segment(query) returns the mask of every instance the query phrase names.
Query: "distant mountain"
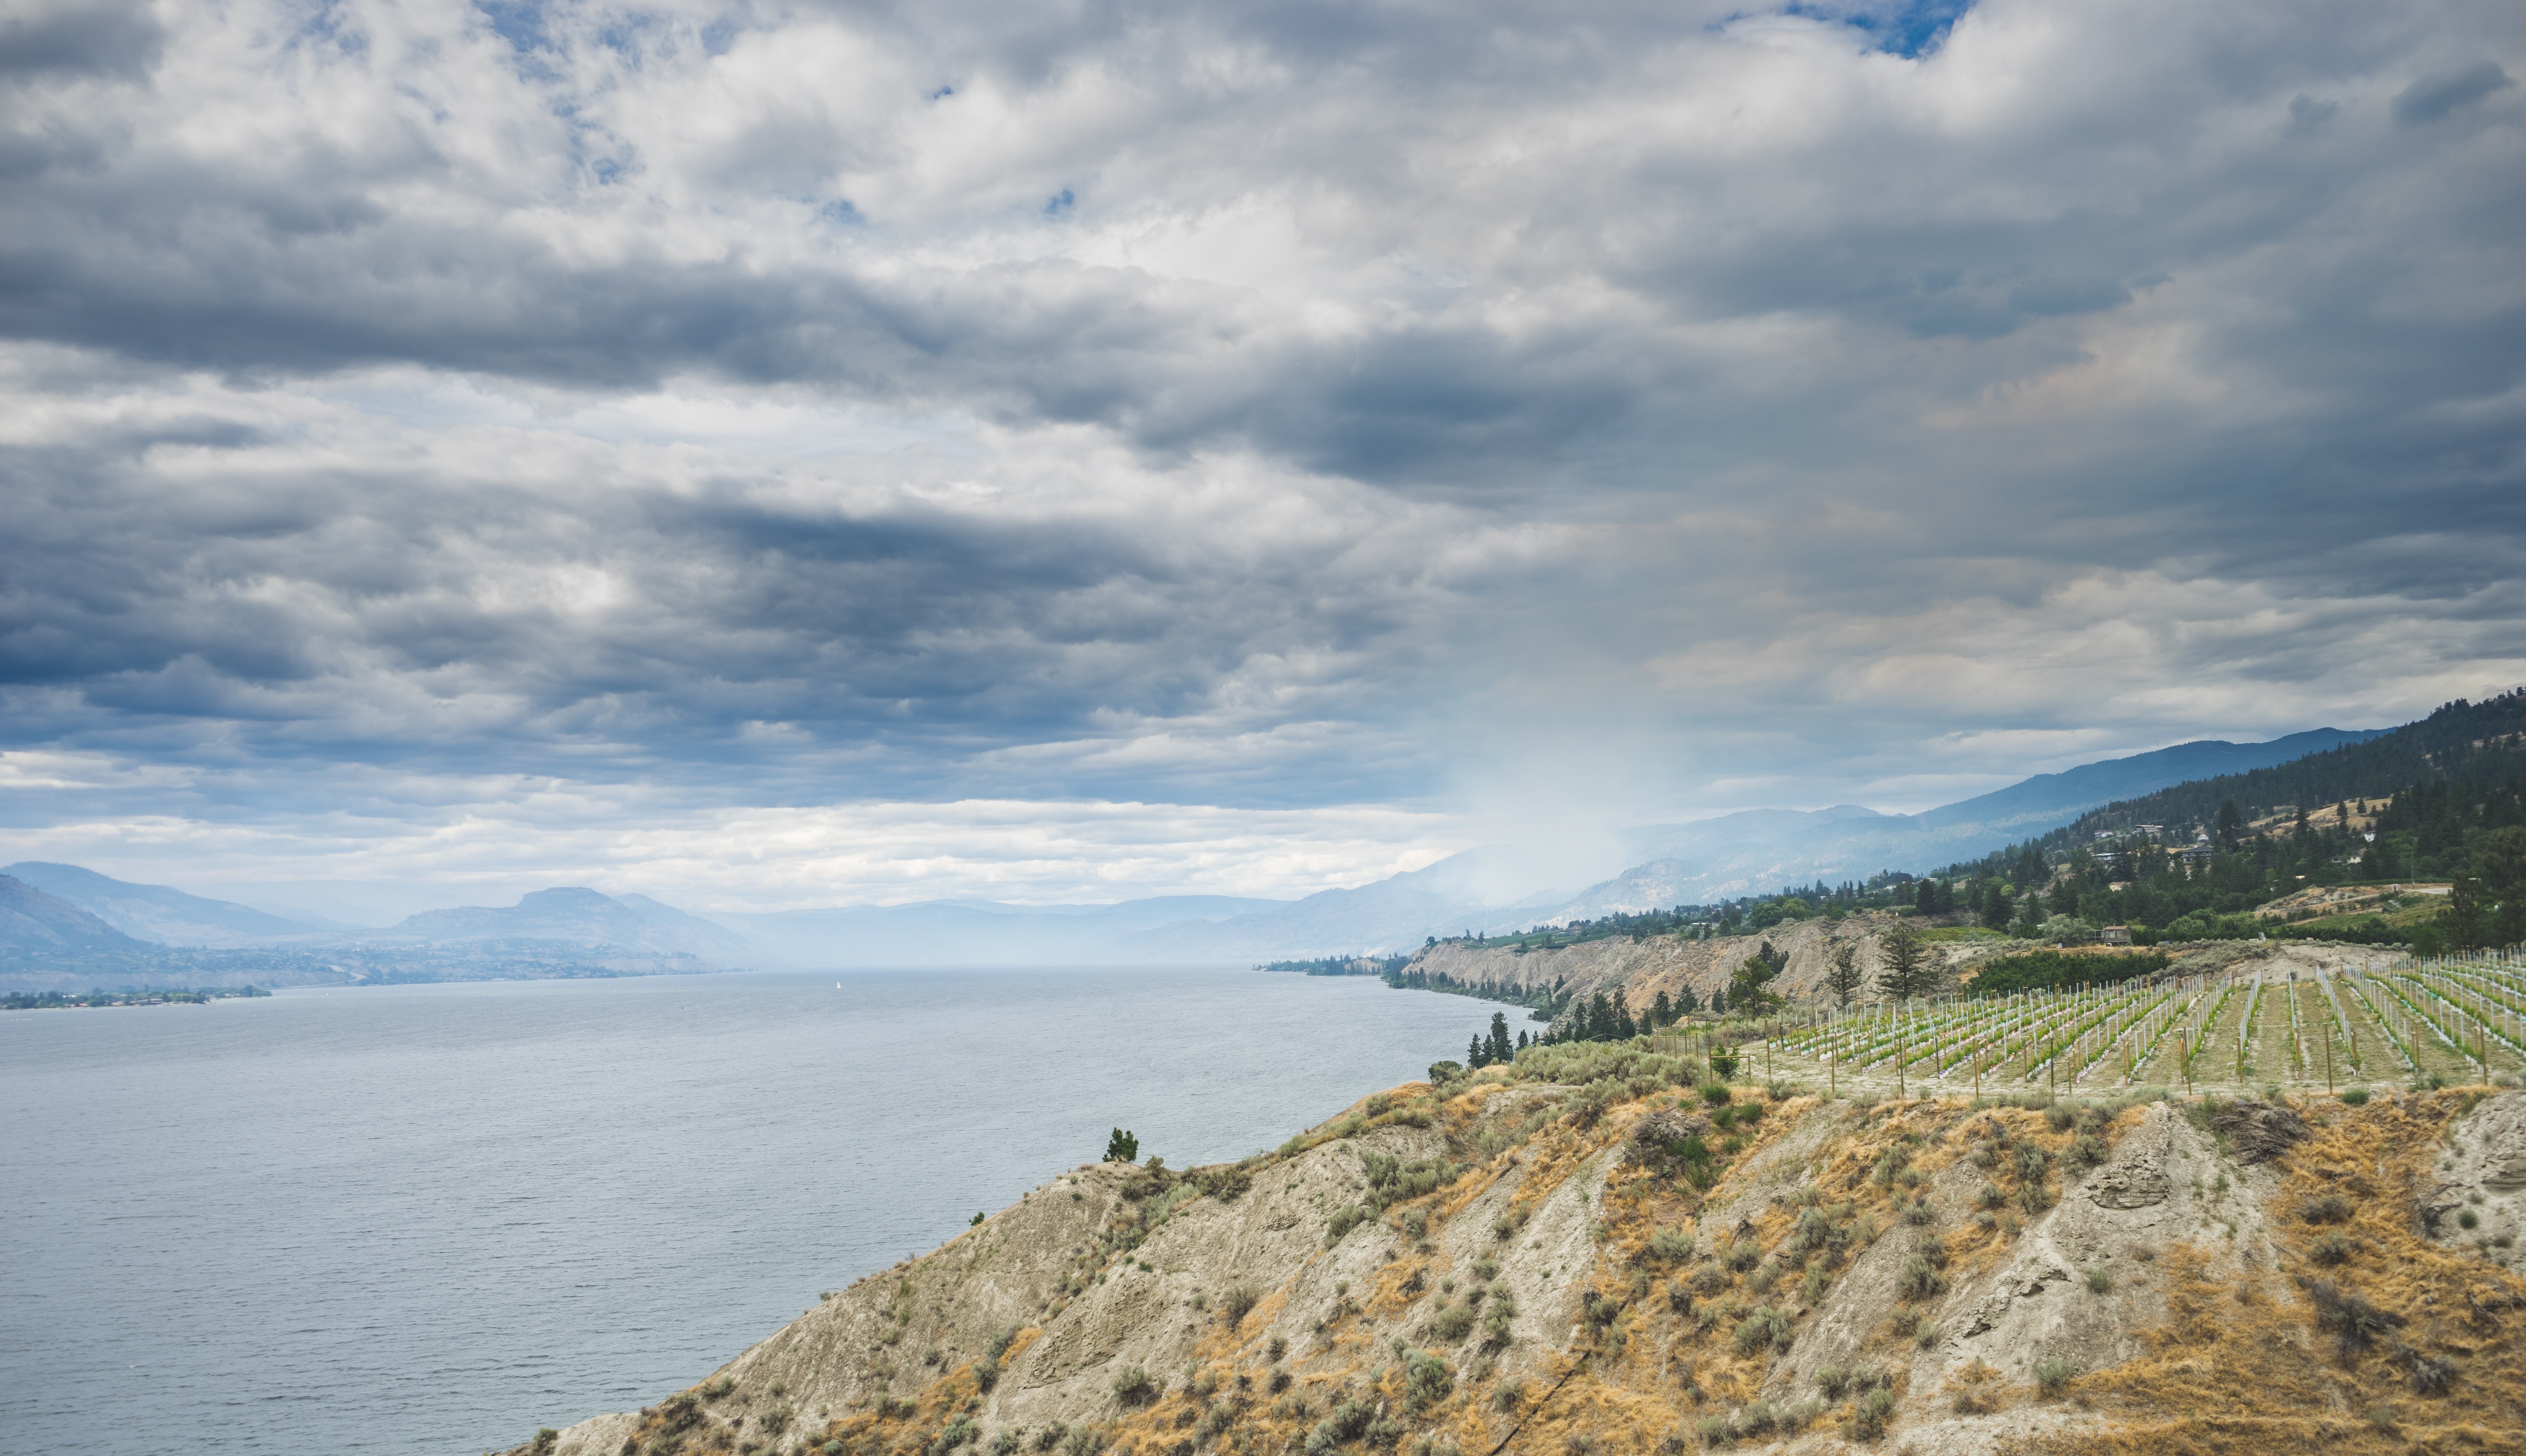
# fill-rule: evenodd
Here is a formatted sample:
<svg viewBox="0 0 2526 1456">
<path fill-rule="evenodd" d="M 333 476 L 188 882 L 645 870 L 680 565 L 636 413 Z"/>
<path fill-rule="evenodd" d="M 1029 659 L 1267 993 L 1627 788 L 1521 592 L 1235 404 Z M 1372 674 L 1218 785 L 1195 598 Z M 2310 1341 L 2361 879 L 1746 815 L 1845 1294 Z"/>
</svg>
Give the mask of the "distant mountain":
<svg viewBox="0 0 2526 1456">
<path fill-rule="evenodd" d="M 1882 870 L 1923 871 L 1978 856 L 2061 827 L 2103 805 L 2207 776 L 2266 768 L 2366 742 L 2388 731 L 2320 728 L 2251 745 L 2203 740 L 2029 778 L 1999 790 L 1911 816 L 1888 815 L 1849 804 L 1817 811 L 1748 811 L 1687 824 L 1652 826 L 1630 831 L 1626 840 L 1642 862 L 1589 889 L 1541 920 L 1590 919 L 1617 911 L 1638 912 L 1826 880 L 1862 879 Z"/>
<path fill-rule="evenodd" d="M 201 897 L 167 886 L 126 882 L 78 866 L 24 861 L 0 872 L 84 910 L 131 938 L 159 944 L 208 947 L 260 943 L 320 933 L 319 929 L 231 902 Z"/>
<path fill-rule="evenodd" d="M 584 887 L 555 887 L 530 893 L 510 908 L 469 907 L 421 912 L 382 931 L 364 933 L 359 939 L 369 945 L 418 941 L 432 944 L 543 942 L 699 957 L 720 964 L 745 964 L 752 949 L 741 934 L 639 894 L 618 899 Z"/>
<path fill-rule="evenodd" d="M 1932 830 L 1967 824 L 2009 829 L 2041 820 L 2059 822 L 2096 807 L 2188 781 L 2269 767 L 2383 736 L 2392 729 L 2343 730 L 2326 728 L 2248 745 L 2205 739 L 2126 758 L 2096 763 L 2053 774 L 2037 776 L 2000 790 L 1925 812 L 1915 822 Z"/>
<path fill-rule="evenodd" d="M 0 874 L 0 952 L 18 956 L 69 952 L 141 952 L 148 947 L 81 908 L 12 876 Z"/>
</svg>

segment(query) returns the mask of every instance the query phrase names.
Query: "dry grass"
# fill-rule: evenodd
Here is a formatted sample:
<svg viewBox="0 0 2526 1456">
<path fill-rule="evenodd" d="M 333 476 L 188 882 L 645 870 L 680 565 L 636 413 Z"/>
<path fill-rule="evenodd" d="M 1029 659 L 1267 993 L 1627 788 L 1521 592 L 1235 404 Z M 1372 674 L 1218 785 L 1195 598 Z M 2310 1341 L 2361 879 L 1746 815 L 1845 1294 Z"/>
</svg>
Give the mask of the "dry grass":
<svg viewBox="0 0 2526 1456">
<path fill-rule="evenodd" d="M 2285 1211 L 2333 1195 L 2350 1204 L 2348 1221 L 2322 1228 L 2289 1217 L 2271 1221 L 2281 1257 L 2277 1271 L 2248 1270 L 2182 1243 L 2165 1253 L 2168 1321 L 2148 1332 L 2149 1354 L 2087 1379 L 2085 1387 L 2113 1422 L 2108 1431 L 2049 1437 L 2052 1450 L 2178 1452 L 2300 1449 L 2313 1441 L 2338 1450 L 2526 1449 L 2516 1396 L 2526 1384 L 2526 1281 L 2475 1255 L 2435 1245 L 2413 1228 L 2412 1197 L 2449 1123 L 2463 1105 L 2457 1093 L 2443 1092 L 2332 1112 L 2279 1163 L 2283 1182 L 2270 1204 Z M 2311 1286 L 2324 1278 L 2370 1303 L 2393 1325 L 2366 1345 L 2348 1349 L 2320 1322 Z M 2451 1363 L 2455 1376 L 2443 1394 L 2415 1393 L 2414 1357 Z M 2347 1262 L 2323 1263 L 2317 1245 L 2334 1229 L 2347 1229 L 2354 1251 Z M 2381 1405 L 2395 1407 L 2399 1418 L 2391 1432 L 2364 1419 Z"/>
<path fill-rule="evenodd" d="M 2462 1100 L 2446 1092 L 2332 1110 L 2310 1124 L 2311 1136 L 2270 1166 L 2280 1182 L 2266 1200 L 2278 1267 L 2248 1267 L 2230 1249 L 2170 1241 L 2148 1265 L 2166 1308 L 2139 1359 L 2077 1377 L 2063 1399 L 2042 1401 L 1979 1362 L 1951 1375 L 1904 1423 L 2091 1406 L 2095 1420 L 2020 1436 L 2019 1446 L 2052 1452 L 2211 1453 L 2526 1450 L 2517 1411 L 2526 1377 L 2526 1282 L 2475 1254 L 2435 1245 L 2413 1228 L 2412 1197 Z M 1745 1170 L 1816 1109 L 1801 1098 L 1753 1123 L 1707 1190 L 1617 1161 L 1592 1208 L 1599 1258 L 1573 1281 L 1612 1314 L 1566 1352 L 1542 1351 L 1519 1372 L 1524 1398 L 1495 1402 L 1499 1380 L 1452 1350 L 1453 1392 L 1407 1418 L 1403 1451 L 1421 1436 L 1453 1442 L 1468 1456 L 1672 1456 L 1702 1419 L 1735 1416 L 1762 1396 L 1777 1357 L 1768 1346 L 1738 1353 L 1736 1326 L 1758 1305 L 1771 1305 L 1802 1334 L 1811 1316 L 1793 1269 L 1761 1297 L 1712 1257 L 1722 1235 L 1775 1257 L 1808 1206 L 1894 1232 L 1899 1205 L 1987 1143 L 2007 1150 L 1995 1167 L 1966 1169 L 2016 1193 L 2028 1182 L 2019 1150 L 2043 1152 L 2042 1194 L 2053 1199 L 2075 1129 L 2054 1129 L 2041 1112 L 1945 1097 L 1849 1109 L 1777 1190 L 1753 1187 Z M 1204 1395 L 1176 1381 L 1147 1408 L 1114 1412 L 1092 1431 L 1105 1456 L 1280 1456 L 1302 1449 L 1312 1426 L 1344 1399 L 1408 1410 L 1392 1330 L 1452 1270 L 1443 1255 L 1405 1253 L 1351 1295 L 1381 1326 L 1345 1314 L 1284 1396 L 1268 1393 L 1273 1368 L 1258 1337 L 1288 1301 L 1288 1285 L 1268 1289 L 1238 1329 L 1215 1328 L 1199 1344 Z M 1521 1142 L 1484 1157 L 1450 1185 L 1387 1210 L 1389 1222 L 1416 1208 L 1438 1229 L 1513 1175 L 1512 1210 L 1530 1210 L 1624 1141 L 1638 1117 L 1678 1097 L 1665 1089 L 1606 1107 L 1591 1123 L 1549 1119 Z M 979 1395 L 971 1368 L 956 1368 L 904 1401 L 852 1412 L 823 1431 L 853 1456 L 936 1456 L 938 1437 Z M 1426 1115 L 1463 1146 L 1476 1130 L 1524 1125 L 1534 1102 L 1495 1107 L 1506 1086 L 1478 1080 L 1440 1102 L 1416 1083 L 1392 1091 L 1375 1118 L 1356 1108 L 1329 1129 Z M 2370 1343 L 2347 1349 L 2320 1324 L 2311 1287 L 2321 1278 L 2369 1302 L 2383 1321 Z M 1965 1280 L 2008 1253 L 2010 1232 L 1966 1222 L 1943 1227 L 1949 1280 Z M 645 1415 L 640 1442 L 700 1452 L 712 1428 L 662 1406 Z M 1864 1351 L 1902 1390 L 1912 1352 L 1889 1324 Z M 1862 1392 L 1854 1388 L 1811 1420 L 1799 1447 L 1835 1448 L 1832 1431 Z M 1642 1257 L 1658 1229 L 1693 1229 L 1697 1252 L 1686 1259 Z M 1680 1309 L 1667 1290 L 1715 1268 L 1725 1280 Z M 1707 1228 L 1712 1212 L 1767 1190 L 1742 1223 Z M 2133 1108 L 2096 1131 L 2111 1140 L 2142 1115 Z M 1042 1331 L 1029 1326 L 1011 1342 L 1005 1364 Z M 1837 1280 L 1862 1252 L 1856 1241 L 1832 1266 Z M 2443 1391 L 2415 1390 L 2450 1370 Z"/>
</svg>

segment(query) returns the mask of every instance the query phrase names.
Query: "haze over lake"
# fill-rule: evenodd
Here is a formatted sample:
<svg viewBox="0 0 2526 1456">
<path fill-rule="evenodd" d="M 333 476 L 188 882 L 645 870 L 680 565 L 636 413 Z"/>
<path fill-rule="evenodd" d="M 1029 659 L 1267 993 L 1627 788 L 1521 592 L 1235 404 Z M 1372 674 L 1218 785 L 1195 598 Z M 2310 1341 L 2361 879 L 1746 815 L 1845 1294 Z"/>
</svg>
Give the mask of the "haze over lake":
<svg viewBox="0 0 2526 1456">
<path fill-rule="evenodd" d="M 241 1003 L 0 1016 L 0 1086 L 13 1113 L 0 1218 L 14 1265 L 0 1308 L 0 1450 L 55 1453 L 452 1453 L 506 1446 L 553 1420 L 633 1407 L 705 1374 L 834 1287 L 956 1235 L 969 1219 L 1099 1153 L 1117 1123 L 1176 1168 L 1243 1156 L 1450 1056 L 1500 1007 L 1467 998 L 1238 969 L 1043 971 L 783 974 L 314 990 Z"/>
</svg>

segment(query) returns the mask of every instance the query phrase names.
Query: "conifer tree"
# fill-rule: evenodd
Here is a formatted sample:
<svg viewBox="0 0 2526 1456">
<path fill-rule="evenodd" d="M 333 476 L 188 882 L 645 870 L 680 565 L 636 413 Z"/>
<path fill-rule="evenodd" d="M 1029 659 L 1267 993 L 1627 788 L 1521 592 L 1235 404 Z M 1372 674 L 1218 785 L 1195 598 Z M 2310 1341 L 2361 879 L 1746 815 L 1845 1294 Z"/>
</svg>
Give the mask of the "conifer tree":
<svg viewBox="0 0 2526 1456">
<path fill-rule="evenodd" d="M 1477 1034 L 1470 1039 L 1467 1063 L 1469 1069 L 1478 1070 L 1487 1065 L 1487 1047 L 1484 1038 Z"/>
<path fill-rule="evenodd" d="M 1831 954 L 1825 979 L 1825 988 L 1836 997 L 1839 1006 L 1847 1007 L 1863 985 L 1863 977 L 1857 965 L 1857 942 L 1844 942 L 1836 946 Z"/>
<path fill-rule="evenodd" d="M 1491 1020 L 1490 1030 L 1486 1050 L 1490 1061 L 1495 1063 L 1504 1063 L 1511 1059 L 1512 1051 L 1509 1032 L 1504 1013 L 1495 1012 Z"/>
<path fill-rule="evenodd" d="M 1880 993 L 1900 1002 L 1930 990 L 1933 973 L 1928 963 L 1926 942 L 1920 929 L 1908 922 L 1899 922 L 1881 933 L 1879 940 L 1881 970 L 1875 982 Z"/>
<path fill-rule="evenodd" d="M 1672 1003 L 1668 992 L 1662 988 L 1653 1000 L 1649 1015 L 1650 1029 L 1660 1029 L 1672 1024 L 1675 1019 Z"/>
<path fill-rule="evenodd" d="M 1137 1139 L 1133 1133 L 1118 1127 L 1112 1130 L 1103 1161 L 1112 1162 L 1132 1163 L 1137 1160 Z"/>
</svg>

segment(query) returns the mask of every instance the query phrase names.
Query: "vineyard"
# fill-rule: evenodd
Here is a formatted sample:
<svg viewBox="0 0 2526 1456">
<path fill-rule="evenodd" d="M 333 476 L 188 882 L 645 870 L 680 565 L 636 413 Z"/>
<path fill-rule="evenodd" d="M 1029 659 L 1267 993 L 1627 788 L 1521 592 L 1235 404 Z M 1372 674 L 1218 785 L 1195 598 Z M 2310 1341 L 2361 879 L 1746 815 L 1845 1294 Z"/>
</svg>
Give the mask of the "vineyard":
<svg viewBox="0 0 2526 1456">
<path fill-rule="evenodd" d="M 1838 1011 L 1793 1012 L 1754 1025 L 1756 1035 L 1738 1047 L 1744 1077 L 1786 1077 L 1824 1084 L 1911 1093 L 2098 1093 L 2137 1084 L 2198 1092 L 2279 1084 L 2328 1088 L 2436 1077 L 2454 1084 L 2526 1070 L 2526 958 L 2510 950 L 2416 961 L 2408 956 L 2350 958 L 2338 965 L 2260 963 L 2224 974 L 2160 977 L 2112 984 L 1868 1003 Z"/>
</svg>

